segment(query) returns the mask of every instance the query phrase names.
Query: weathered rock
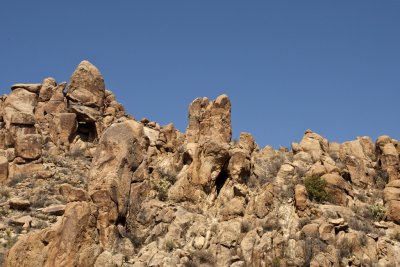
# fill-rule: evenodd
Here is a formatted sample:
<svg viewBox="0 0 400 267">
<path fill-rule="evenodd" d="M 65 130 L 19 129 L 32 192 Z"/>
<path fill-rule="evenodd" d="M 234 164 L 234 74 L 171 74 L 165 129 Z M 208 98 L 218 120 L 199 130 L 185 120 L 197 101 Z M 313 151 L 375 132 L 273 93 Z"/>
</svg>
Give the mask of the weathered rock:
<svg viewBox="0 0 400 267">
<path fill-rule="evenodd" d="M 292 144 L 292 148 L 295 154 L 296 153 L 303 151 L 309 153 L 312 157 L 314 161 L 318 161 L 321 157 L 323 153 L 328 151 L 328 140 L 315 133 L 314 134 L 311 130 L 307 130 L 303 138 L 300 143 L 301 144 L 295 144 L 297 143 Z"/>
<path fill-rule="evenodd" d="M 34 93 L 33 93 L 21 88 L 19 88 L 12 91 L 7 97 L 4 103 L 4 120 L 9 128 L 10 124 L 15 124 L 34 125 L 34 109 L 37 104 L 37 100 L 38 96 Z"/>
<path fill-rule="evenodd" d="M 41 89 L 42 85 L 43 84 L 15 84 L 11 86 L 11 90 L 15 90 L 21 88 L 33 93 L 38 94 L 40 89 Z"/>
<path fill-rule="evenodd" d="M 211 101 L 206 98 L 197 98 L 189 105 L 189 125 L 187 129 L 187 139 L 189 143 L 193 142 L 195 143 L 204 138 L 209 137 L 217 142 L 230 143 L 232 134 L 231 123 L 231 106 L 230 99 L 225 95 L 220 95 L 215 101 Z"/>
<path fill-rule="evenodd" d="M 382 165 L 382 169 L 385 170 L 389 177 L 389 181 L 393 181 L 399 179 L 399 169 L 400 165 L 399 154 L 394 144 L 395 142 L 394 140 L 387 136 L 382 136 L 377 139 L 376 144 L 379 149 L 379 154 L 380 152 L 379 158 Z"/>
<path fill-rule="evenodd" d="M 298 184 L 295 187 L 295 196 L 294 194 L 296 208 L 301 211 L 304 211 L 307 207 L 308 198 L 307 191 L 304 185 Z"/>
<path fill-rule="evenodd" d="M 42 209 L 41 211 L 46 214 L 53 215 L 55 215 L 60 216 L 64 214 L 66 205 L 53 205 Z"/>
<path fill-rule="evenodd" d="M 327 182 L 326 190 L 331 196 L 331 201 L 333 201 L 337 204 L 346 206 L 348 203 L 348 196 L 352 197 L 353 194 L 352 191 L 351 185 L 344 180 L 340 175 L 336 173 L 331 173 L 333 174 L 326 174 L 321 177 L 321 178 Z"/>
<path fill-rule="evenodd" d="M 56 87 L 57 86 L 56 81 L 52 78 L 47 78 L 45 79 L 44 80 L 42 86 L 41 86 L 38 100 L 41 102 L 49 101 L 53 93 L 54 87 Z"/>
<path fill-rule="evenodd" d="M 8 165 L 9 167 L 8 159 L 6 157 L 2 156 L 0 156 L 0 184 L 1 184 L 7 181 L 8 177 Z"/>
<path fill-rule="evenodd" d="M 92 204 L 85 202 L 74 202 L 67 205 L 63 219 L 48 229 L 26 235 L 19 239 L 9 252 L 4 265 L 8 267 L 27 266 L 44 266 L 48 267 L 53 266 L 93 266 L 97 257 L 101 251 L 98 242 L 98 237 L 96 227 L 97 208 Z"/>
<path fill-rule="evenodd" d="M 87 201 L 89 200 L 88 193 L 82 189 L 73 187 L 72 185 L 68 184 L 61 184 L 59 190 L 61 195 L 65 198 L 68 203 L 70 202 L 83 201 Z"/>
<path fill-rule="evenodd" d="M 33 218 L 31 216 L 27 215 L 28 216 L 24 216 L 17 218 L 12 218 L 10 222 L 10 223 L 14 225 L 23 226 L 25 228 L 29 228 Z"/>
<path fill-rule="evenodd" d="M 9 201 L 10 208 L 12 209 L 21 210 L 25 210 L 29 208 L 31 204 L 29 201 L 29 200 L 18 198 L 11 198 Z"/>
<path fill-rule="evenodd" d="M 400 224 L 400 180 L 395 180 L 387 184 L 384 190 L 384 200 L 386 208 L 386 213 L 388 220 L 390 220 L 398 224 Z"/>
<path fill-rule="evenodd" d="M 39 134 L 25 134 L 27 135 L 22 135 L 17 137 L 15 148 L 15 151 L 16 155 L 25 159 L 36 159 L 40 157 L 42 153 L 42 136 Z"/>
<path fill-rule="evenodd" d="M 78 66 L 72 75 L 67 89 L 67 97 L 72 101 L 83 105 L 88 107 L 92 107 L 98 109 L 103 107 L 104 100 L 105 94 L 105 86 L 103 78 L 99 70 L 93 65 L 87 61 L 82 61 Z"/>
<path fill-rule="evenodd" d="M 149 145 L 145 137 L 142 125 L 132 120 L 128 120 L 124 122 L 114 124 L 104 132 L 94 157 L 89 180 L 89 194 L 94 202 L 100 207 L 99 213 L 100 235 L 102 245 L 106 247 L 112 245 L 112 235 L 108 237 L 108 231 L 111 231 L 118 217 L 126 217 L 129 200 L 130 185 L 132 178 L 132 172 L 138 168 L 144 157 L 144 153 Z"/>
<path fill-rule="evenodd" d="M 62 113 L 66 112 L 67 107 L 66 102 L 64 96 L 64 92 L 66 85 L 65 81 L 54 88 L 50 100 L 43 106 L 43 110 L 44 114 L 43 115 L 49 114 Z"/>
<path fill-rule="evenodd" d="M 52 121 L 50 125 L 50 135 L 53 141 L 53 143 L 60 145 L 66 145 L 68 146 L 72 140 L 71 140 L 78 127 L 78 126 L 75 113 L 55 113 Z"/>
</svg>

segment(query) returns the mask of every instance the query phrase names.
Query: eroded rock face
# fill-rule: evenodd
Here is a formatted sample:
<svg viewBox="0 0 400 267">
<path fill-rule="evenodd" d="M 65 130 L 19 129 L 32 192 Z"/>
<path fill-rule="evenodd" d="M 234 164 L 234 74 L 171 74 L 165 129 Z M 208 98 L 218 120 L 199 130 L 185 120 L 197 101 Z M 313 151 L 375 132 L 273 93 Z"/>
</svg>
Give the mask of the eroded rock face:
<svg viewBox="0 0 400 267">
<path fill-rule="evenodd" d="M 87 61 L 82 61 L 72 75 L 67 89 L 67 96 L 71 101 L 88 107 L 92 107 L 96 109 L 99 109 L 103 107 L 105 94 L 105 86 L 103 78 L 99 70 L 93 65 Z"/>
<path fill-rule="evenodd" d="M 186 135 L 188 143 L 194 143 L 198 142 L 203 138 L 209 137 L 218 142 L 229 143 L 231 140 L 232 135 L 231 122 L 231 103 L 229 98 L 225 95 L 220 95 L 215 101 L 211 101 L 206 98 L 197 98 L 189 105 L 189 124 Z"/>
<path fill-rule="evenodd" d="M 237 141 L 232 142 L 231 105 L 229 98 L 223 95 L 213 101 L 203 98 L 194 99 L 189 108 L 189 123 L 186 134 L 180 132 L 171 124 L 164 126 L 148 119 L 137 120 L 125 115 L 123 106 L 117 102 L 111 91 L 105 90 L 103 78 L 97 68 L 85 60 L 76 69 L 68 86 L 47 77 L 42 84 L 18 84 L 12 87 L 12 94 L 0 98 L 0 116 L 6 123 L 0 123 L 0 207 L 2 214 L 10 214 L 10 218 L 0 216 L 0 243 L 5 244 L 15 237 L 13 227 L 23 228 L 18 241 L 9 251 L 4 266 L 226 266 L 348 266 L 384 266 L 400 264 L 395 257 L 400 251 L 395 236 L 400 230 L 399 142 L 387 136 L 380 137 L 375 144 L 366 136 L 344 143 L 329 143 L 327 139 L 308 129 L 299 144 L 293 143 L 291 151 L 285 148 L 276 150 L 271 147 L 260 149 L 250 133 L 242 133 Z M 311 199 L 312 190 L 305 186 L 304 179 L 311 176 L 321 178 L 330 197 L 321 203 Z M 384 190 L 383 199 L 379 193 L 378 184 Z M 11 232 L 10 237 L 4 235 L 5 229 Z M 11 116 L 19 116 L 19 120 L 13 120 Z"/>
</svg>

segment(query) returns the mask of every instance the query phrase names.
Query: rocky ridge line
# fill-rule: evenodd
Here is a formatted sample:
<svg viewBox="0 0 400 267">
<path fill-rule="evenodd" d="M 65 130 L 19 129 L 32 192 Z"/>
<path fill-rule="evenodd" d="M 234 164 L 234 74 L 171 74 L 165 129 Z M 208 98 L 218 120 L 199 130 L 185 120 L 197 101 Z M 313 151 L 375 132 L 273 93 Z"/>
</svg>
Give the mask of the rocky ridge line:
<svg viewBox="0 0 400 267">
<path fill-rule="evenodd" d="M 145 119 L 138 121 L 127 115 L 112 93 L 105 89 L 104 79 L 98 69 L 86 60 L 79 64 L 68 83 L 57 84 L 53 78 L 46 78 L 42 84 L 15 84 L 10 94 L 0 98 L 0 179 L 2 194 L 1 210 L 5 215 L 0 221 L 0 231 L 5 242 L 18 235 L 12 232 L 18 224 L 22 228 L 17 241 L 6 254 L 5 266 L 236 266 L 395 266 L 400 264 L 395 255 L 400 255 L 400 212 L 399 141 L 383 135 L 373 143 L 369 137 L 361 137 L 343 144 L 333 143 L 308 129 L 299 144 L 293 142 L 291 151 L 284 148 L 277 150 L 267 147 L 260 149 L 250 134 L 242 133 L 237 141 L 232 142 L 231 105 L 229 98 L 223 94 L 213 101 L 206 98 L 195 99 L 189 106 L 189 124 L 185 134 L 176 130 L 172 124 L 163 126 Z M 323 185 L 327 198 L 317 200 L 308 184 L 310 176 Z M 40 205 L 32 205 L 29 195 L 44 194 L 47 189 L 48 201 Z M 38 226 L 39 222 L 46 223 L 43 227 Z"/>
</svg>

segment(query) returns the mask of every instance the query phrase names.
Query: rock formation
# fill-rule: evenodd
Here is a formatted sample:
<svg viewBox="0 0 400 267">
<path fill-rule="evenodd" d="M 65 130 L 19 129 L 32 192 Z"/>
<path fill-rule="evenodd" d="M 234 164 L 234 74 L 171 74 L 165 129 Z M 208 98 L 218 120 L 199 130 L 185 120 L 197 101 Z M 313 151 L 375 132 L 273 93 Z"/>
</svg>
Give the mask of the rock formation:
<svg viewBox="0 0 400 267">
<path fill-rule="evenodd" d="M 292 143 L 292 149 L 259 148 L 250 133 L 241 133 L 238 141 L 232 141 L 230 97 L 222 95 L 213 100 L 198 97 L 189 105 L 189 125 L 183 134 L 171 124 L 162 126 L 148 119 L 138 121 L 127 115 L 105 83 L 100 71 L 88 61 L 82 61 L 67 83 L 58 83 L 52 78 L 45 78 L 41 84 L 13 84 L 10 94 L 0 97 L 0 260 L 6 267 L 23 266 L 121 266 L 125 267 L 158 266 L 400 266 L 400 210 L 399 141 L 383 135 L 374 142 L 366 136 L 341 144 L 332 142 L 308 129 L 299 143 Z"/>
</svg>

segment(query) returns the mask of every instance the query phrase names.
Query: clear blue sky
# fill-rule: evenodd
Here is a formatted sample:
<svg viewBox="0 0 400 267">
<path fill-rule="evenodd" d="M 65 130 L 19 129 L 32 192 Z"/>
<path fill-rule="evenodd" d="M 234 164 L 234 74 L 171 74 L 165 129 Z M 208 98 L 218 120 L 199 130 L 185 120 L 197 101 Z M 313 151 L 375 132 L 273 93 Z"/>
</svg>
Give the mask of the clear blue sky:
<svg viewBox="0 0 400 267">
<path fill-rule="evenodd" d="M 333 141 L 343 142 L 366 134 L 374 139 L 383 133 L 400 140 L 400 0 L 283 1 L 186 1 L 88 1 L 9 1 L 0 2 L 0 94 L 8 93 L 10 84 L 21 82 L 41 82 L 44 77 L 53 76 L 59 81 L 67 81 L 78 63 L 85 58 L 101 69 L 107 88 L 112 90 L 128 112 L 138 119 L 146 117 L 164 124 L 171 122 L 184 132 L 187 122 L 187 108 L 192 99 L 202 96 L 213 98 L 221 94 L 229 94 L 233 105 L 232 114 L 234 137 L 243 131 L 251 132 L 259 145 L 290 146 L 291 142 L 300 140 L 305 130 L 309 128 Z"/>
</svg>

